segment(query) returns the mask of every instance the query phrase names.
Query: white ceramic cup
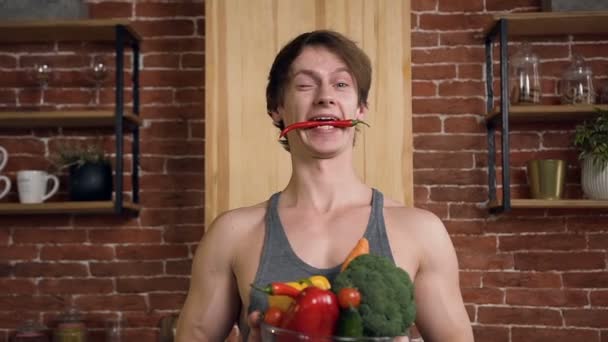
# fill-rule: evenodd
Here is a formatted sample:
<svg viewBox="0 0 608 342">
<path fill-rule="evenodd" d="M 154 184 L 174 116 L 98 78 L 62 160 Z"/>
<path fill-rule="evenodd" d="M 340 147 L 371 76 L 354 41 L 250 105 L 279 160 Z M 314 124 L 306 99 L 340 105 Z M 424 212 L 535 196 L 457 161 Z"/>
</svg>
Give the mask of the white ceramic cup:
<svg viewBox="0 0 608 342">
<path fill-rule="evenodd" d="M 6 176 L 0 175 L 0 182 L 5 184 L 3 190 L 0 191 L 0 199 L 1 199 L 7 195 L 11 187 L 11 182 L 10 178 Z"/>
<path fill-rule="evenodd" d="M 22 203 L 41 203 L 43 202 L 52 196 L 58 191 L 59 185 L 59 180 L 57 176 L 48 174 L 47 172 L 38 170 L 25 170 L 17 172 L 17 181 L 19 200 Z M 47 191 L 49 179 L 53 184 L 50 191 Z"/>
<path fill-rule="evenodd" d="M 0 171 L 2 171 L 6 165 L 8 160 L 8 153 L 6 149 L 4 147 L 0 146 Z M 2 197 L 1 195 L 0 197 Z"/>
</svg>

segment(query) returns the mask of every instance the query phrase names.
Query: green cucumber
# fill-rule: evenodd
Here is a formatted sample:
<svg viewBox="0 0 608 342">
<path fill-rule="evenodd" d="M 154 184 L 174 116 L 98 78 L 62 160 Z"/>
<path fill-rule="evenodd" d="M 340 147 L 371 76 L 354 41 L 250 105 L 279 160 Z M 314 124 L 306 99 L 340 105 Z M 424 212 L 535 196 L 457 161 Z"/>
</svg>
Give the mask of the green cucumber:
<svg viewBox="0 0 608 342">
<path fill-rule="evenodd" d="M 347 337 L 363 337 L 363 322 L 360 314 L 357 309 L 349 308 L 350 309 L 341 310 L 340 316 L 338 324 L 338 336 Z"/>
</svg>

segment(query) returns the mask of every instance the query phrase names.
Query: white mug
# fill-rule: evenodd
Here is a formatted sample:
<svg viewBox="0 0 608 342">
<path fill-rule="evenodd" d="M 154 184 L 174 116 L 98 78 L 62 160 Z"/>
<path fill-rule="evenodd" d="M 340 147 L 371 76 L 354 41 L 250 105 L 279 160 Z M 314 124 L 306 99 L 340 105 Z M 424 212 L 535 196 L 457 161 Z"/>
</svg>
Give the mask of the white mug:
<svg viewBox="0 0 608 342">
<path fill-rule="evenodd" d="M 0 171 L 2 171 L 6 165 L 6 164 L 8 160 L 8 153 L 6 149 L 4 147 L 0 146 Z M 0 198 L 2 197 L 1 195 Z"/>
<path fill-rule="evenodd" d="M 43 202 L 52 196 L 58 191 L 59 185 L 59 181 L 58 177 L 54 175 L 50 175 L 44 171 L 36 170 L 25 170 L 17 172 L 17 181 L 19 200 L 22 203 L 41 203 Z M 53 183 L 51 190 L 47 192 L 47 187 L 50 179 Z"/>
<path fill-rule="evenodd" d="M 10 178 L 6 176 L 0 175 L 0 182 L 3 182 L 5 187 L 4 188 L 4 189 L 0 191 L 0 199 L 7 195 L 11 187 L 11 183 Z"/>
</svg>

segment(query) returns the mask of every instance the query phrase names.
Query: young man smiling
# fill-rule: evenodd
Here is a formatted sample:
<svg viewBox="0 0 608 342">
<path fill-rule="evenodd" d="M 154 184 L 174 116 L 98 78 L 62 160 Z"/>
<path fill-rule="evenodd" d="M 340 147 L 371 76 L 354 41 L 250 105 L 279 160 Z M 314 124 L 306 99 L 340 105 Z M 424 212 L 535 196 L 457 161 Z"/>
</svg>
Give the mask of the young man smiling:
<svg viewBox="0 0 608 342">
<path fill-rule="evenodd" d="M 260 341 L 258 314 L 266 308 L 267 302 L 263 294 L 250 291 L 250 283 L 263 284 L 273 281 L 289 281 L 319 274 L 332 278 L 338 273 L 342 261 L 361 237 L 369 239 L 371 253 L 385 256 L 409 273 L 415 284 L 415 298 L 418 310 L 416 325 L 426 342 L 440 341 L 465 342 L 473 341 L 472 331 L 459 288 L 457 259 L 450 238 L 440 220 L 429 212 L 404 206 L 363 183 L 357 176 L 353 164 L 355 128 L 323 125 L 313 128 L 291 130 L 283 146 L 291 153 L 292 175 L 285 189 L 271 196 L 268 201 L 251 207 L 235 209 L 219 216 L 202 239 L 193 262 L 191 286 L 178 323 L 177 342 L 222 341 L 229 333 L 234 323 L 238 322 L 243 333 L 249 341 Z M 346 37 L 331 31 L 314 31 L 298 36 L 280 51 L 271 68 L 267 90 L 267 109 L 275 125 L 282 129 L 294 123 L 318 120 L 363 120 L 367 113 L 367 98 L 371 81 L 371 65 L 365 53 Z"/>
</svg>

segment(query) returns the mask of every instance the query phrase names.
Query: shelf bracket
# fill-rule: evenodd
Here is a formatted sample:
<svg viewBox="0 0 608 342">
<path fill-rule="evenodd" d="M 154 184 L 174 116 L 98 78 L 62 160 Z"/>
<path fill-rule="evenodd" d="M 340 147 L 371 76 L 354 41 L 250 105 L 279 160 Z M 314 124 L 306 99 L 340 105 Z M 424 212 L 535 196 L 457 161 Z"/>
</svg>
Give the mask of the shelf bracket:
<svg viewBox="0 0 608 342">
<path fill-rule="evenodd" d="M 501 96 L 500 100 L 502 123 L 501 139 L 502 145 L 502 191 L 503 195 L 502 206 L 502 211 L 508 212 L 511 210 L 510 173 L 509 120 L 509 105 L 510 103 L 508 83 L 509 70 L 508 67 L 508 21 L 504 19 L 499 20 L 500 32 L 500 62 L 501 84 Z"/>
<path fill-rule="evenodd" d="M 139 146 L 139 125 L 137 125 L 132 130 L 132 202 L 138 204 L 139 202 L 139 153 L 140 155 Z M 140 82 L 139 78 L 140 74 L 139 72 L 140 64 L 139 66 L 140 50 L 139 41 L 136 39 L 132 39 L 131 44 L 133 55 L 132 89 L 133 95 L 133 113 L 139 117 L 140 111 L 140 101 L 139 94 Z"/>
<path fill-rule="evenodd" d="M 116 77 L 115 100 L 115 144 L 116 148 L 115 173 L 115 211 L 119 216 L 123 211 L 123 160 L 124 156 L 123 143 L 124 134 L 123 129 L 124 105 L 124 42 L 127 31 L 123 25 L 116 25 L 115 53 L 116 61 Z"/>
<path fill-rule="evenodd" d="M 496 159 L 497 156 L 495 138 L 496 140 L 496 127 L 498 119 L 496 116 L 487 121 L 488 167 L 488 200 L 491 213 L 511 211 L 510 198 L 509 140 L 508 132 L 509 130 L 509 120 L 508 61 L 508 47 L 507 43 L 508 31 L 508 25 L 507 20 L 501 18 L 485 38 L 486 85 L 487 99 L 486 108 L 487 114 L 492 113 L 494 106 L 494 70 L 493 43 L 497 36 L 499 37 L 500 59 L 500 83 L 501 133 L 502 163 L 502 201 L 500 206 L 496 206 L 497 200 Z"/>
</svg>

